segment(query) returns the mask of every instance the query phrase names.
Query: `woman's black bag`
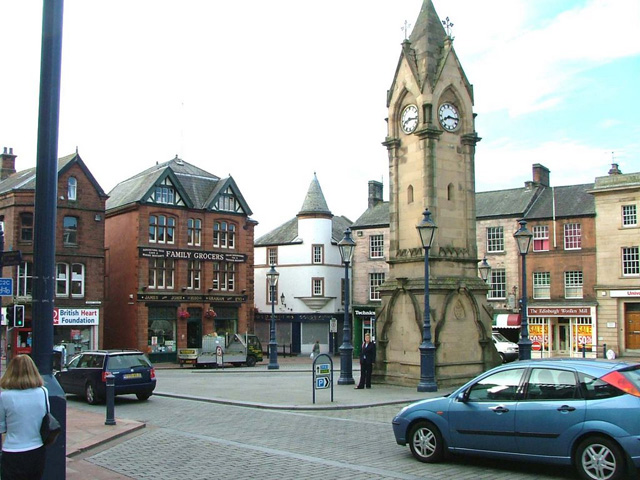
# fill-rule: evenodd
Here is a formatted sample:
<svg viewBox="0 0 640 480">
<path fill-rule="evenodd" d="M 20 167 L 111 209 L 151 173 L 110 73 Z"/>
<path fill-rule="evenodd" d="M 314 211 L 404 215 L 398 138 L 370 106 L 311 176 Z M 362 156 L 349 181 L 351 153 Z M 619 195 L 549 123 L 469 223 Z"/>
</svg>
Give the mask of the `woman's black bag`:
<svg viewBox="0 0 640 480">
<path fill-rule="evenodd" d="M 44 445 L 49 446 L 54 443 L 61 432 L 62 431 L 61 426 L 55 417 L 50 413 L 49 409 L 49 405 L 46 392 L 43 387 L 43 391 L 45 395 L 46 413 L 43 418 L 40 430 L 41 437 Z"/>
</svg>

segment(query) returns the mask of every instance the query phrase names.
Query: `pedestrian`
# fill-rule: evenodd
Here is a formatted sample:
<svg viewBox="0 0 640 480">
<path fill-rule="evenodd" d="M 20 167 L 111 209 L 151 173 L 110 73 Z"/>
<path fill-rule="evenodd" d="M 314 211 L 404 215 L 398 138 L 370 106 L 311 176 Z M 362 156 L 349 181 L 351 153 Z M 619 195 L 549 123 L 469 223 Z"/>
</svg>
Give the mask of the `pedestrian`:
<svg viewBox="0 0 640 480">
<path fill-rule="evenodd" d="M 320 353 L 320 347 L 319 340 L 316 340 L 316 341 L 313 347 L 312 354 L 312 358 L 316 358 Z"/>
<path fill-rule="evenodd" d="M 46 450 L 40 434 L 42 420 L 47 411 L 48 399 L 48 392 L 33 360 L 27 355 L 17 355 L 10 362 L 0 381 L 0 433 L 7 433 L 2 445 L 2 453 L 0 463 L 0 480 L 38 480 L 42 478 L 45 466 Z"/>
<path fill-rule="evenodd" d="M 376 352 L 376 348 L 375 343 L 371 341 L 370 334 L 366 332 L 364 342 L 361 348 L 360 357 L 361 374 L 359 384 L 355 387 L 356 389 L 371 388 L 371 380 L 373 364 L 375 362 Z"/>
</svg>

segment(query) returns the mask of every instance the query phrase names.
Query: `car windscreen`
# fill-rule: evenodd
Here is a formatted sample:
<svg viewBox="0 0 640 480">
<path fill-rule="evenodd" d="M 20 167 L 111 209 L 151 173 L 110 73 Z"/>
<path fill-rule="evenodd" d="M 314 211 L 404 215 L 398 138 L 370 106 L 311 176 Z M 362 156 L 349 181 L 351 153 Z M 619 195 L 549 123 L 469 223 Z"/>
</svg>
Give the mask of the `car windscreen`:
<svg viewBox="0 0 640 480">
<path fill-rule="evenodd" d="M 107 368 L 114 370 L 124 368 L 140 367 L 141 366 L 146 367 L 150 367 L 151 365 L 147 358 L 143 355 L 139 354 L 125 354 L 121 355 L 113 355 L 108 357 Z"/>
</svg>

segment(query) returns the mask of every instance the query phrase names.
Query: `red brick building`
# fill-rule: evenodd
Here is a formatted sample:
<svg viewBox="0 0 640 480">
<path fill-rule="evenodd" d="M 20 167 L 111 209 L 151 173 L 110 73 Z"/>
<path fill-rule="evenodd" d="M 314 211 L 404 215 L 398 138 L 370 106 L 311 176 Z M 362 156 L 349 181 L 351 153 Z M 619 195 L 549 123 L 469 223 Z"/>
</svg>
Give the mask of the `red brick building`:
<svg viewBox="0 0 640 480">
<path fill-rule="evenodd" d="M 252 213 L 232 177 L 220 178 L 176 157 L 172 160 L 155 166 L 117 185 L 109 194 L 106 215 L 106 234 L 107 264 L 105 281 L 107 302 L 106 307 L 105 346 L 112 348 L 135 348 L 148 352 L 152 361 L 175 361 L 178 348 L 199 348 L 202 336 L 215 331 L 219 334 L 253 332 L 254 288 L 253 257 L 254 229 L 256 222 L 249 218 Z"/>
<path fill-rule="evenodd" d="M 105 223 L 104 218 L 106 195 L 77 152 L 58 159 L 56 250 L 55 254 L 56 268 L 54 322 L 54 344 L 65 346 L 68 353 L 102 347 L 104 263 L 105 259 L 104 244 Z M 0 186 L 0 216 L 4 222 L 5 236 L 5 251 L 21 251 L 22 263 L 14 266 L 5 266 L 2 270 L 2 277 L 13 279 L 13 297 L 2 296 L 3 307 L 13 304 L 24 306 L 25 328 L 8 329 L 6 339 L 9 356 L 31 352 L 32 312 L 32 294 L 34 267 L 33 244 L 34 225 L 38 220 L 38 214 L 35 209 L 36 168 L 16 172 L 14 150 L 5 148 L 1 155 Z"/>
</svg>

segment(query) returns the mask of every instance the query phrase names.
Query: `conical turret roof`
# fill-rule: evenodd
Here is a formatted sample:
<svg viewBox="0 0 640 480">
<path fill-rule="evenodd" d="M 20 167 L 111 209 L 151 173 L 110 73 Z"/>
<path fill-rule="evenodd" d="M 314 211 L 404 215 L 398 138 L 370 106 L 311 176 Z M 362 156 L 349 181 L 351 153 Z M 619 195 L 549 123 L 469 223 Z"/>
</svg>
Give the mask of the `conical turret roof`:
<svg viewBox="0 0 640 480">
<path fill-rule="evenodd" d="M 325 216 L 329 218 L 333 216 L 329 209 L 316 175 L 314 172 L 314 177 L 310 185 L 301 209 L 297 215 L 298 217 L 303 216 Z"/>
</svg>

